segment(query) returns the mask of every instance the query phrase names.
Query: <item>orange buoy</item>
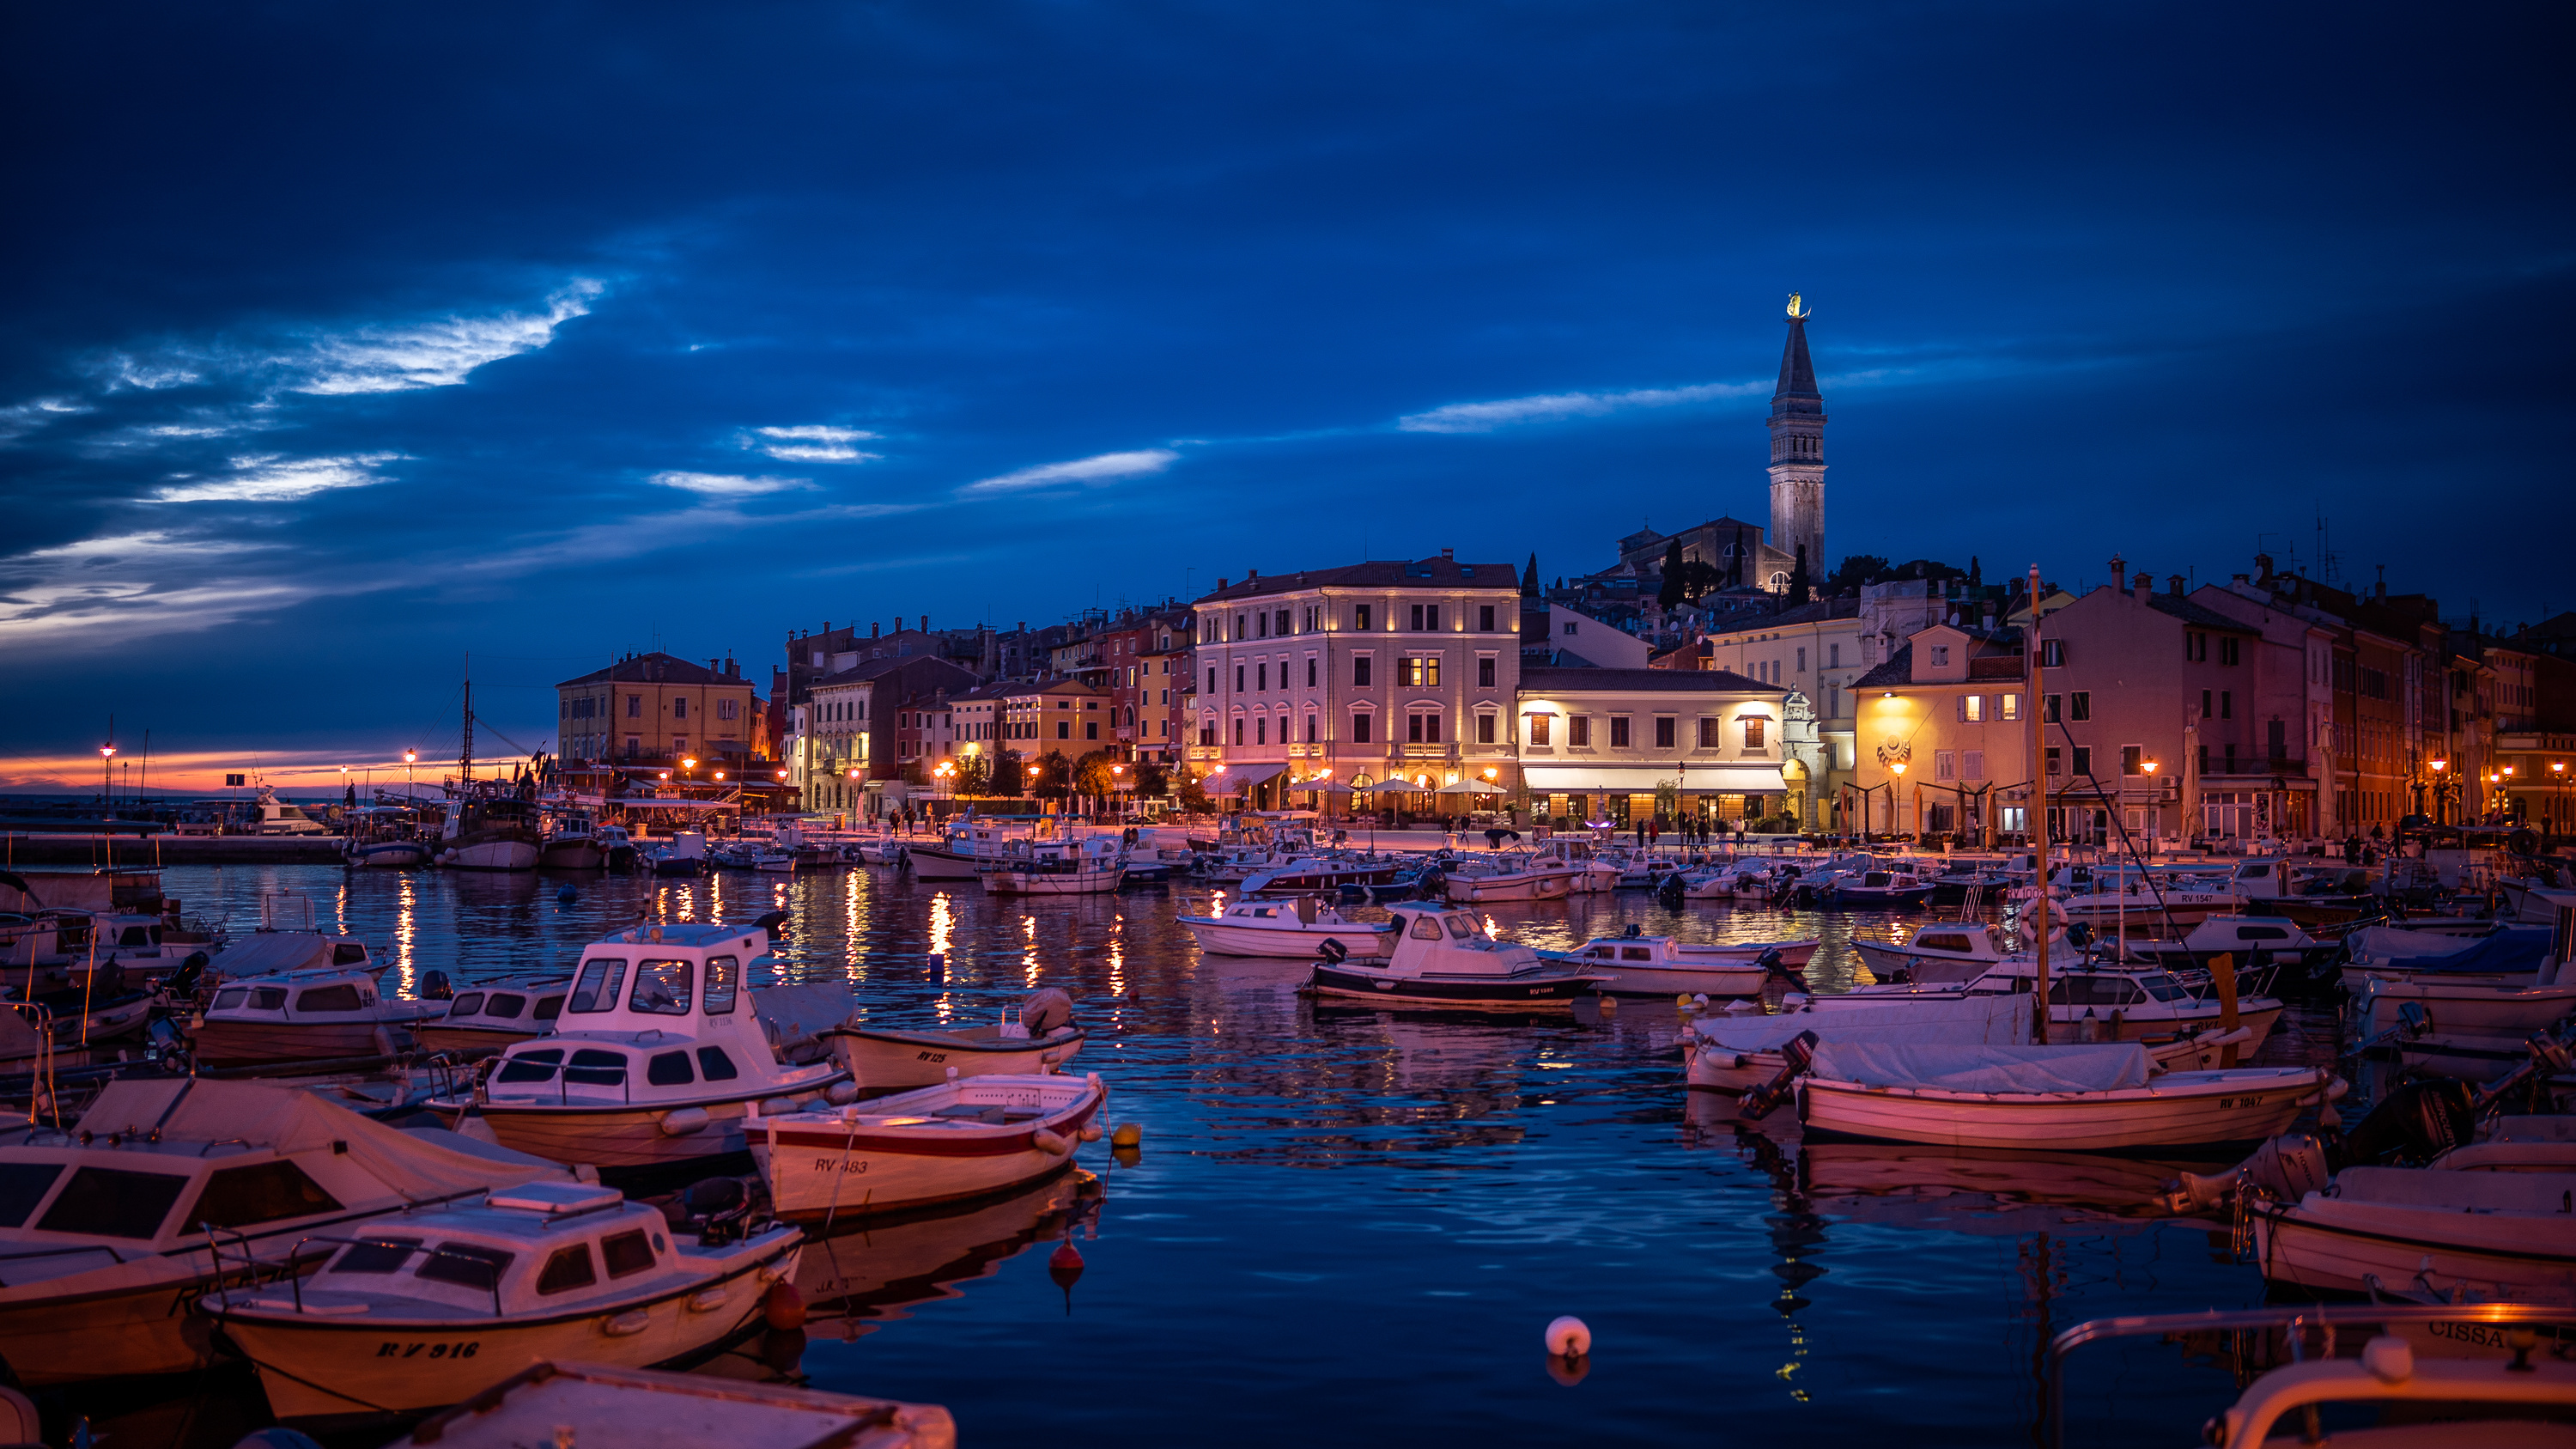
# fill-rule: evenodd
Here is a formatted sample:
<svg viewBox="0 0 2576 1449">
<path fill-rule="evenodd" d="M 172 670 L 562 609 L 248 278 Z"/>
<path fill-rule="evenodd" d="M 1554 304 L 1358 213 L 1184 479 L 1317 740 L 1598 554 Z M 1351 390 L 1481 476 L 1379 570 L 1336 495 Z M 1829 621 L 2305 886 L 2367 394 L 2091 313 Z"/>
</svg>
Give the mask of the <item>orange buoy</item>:
<svg viewBox="0 0 2576 1449">
<path fill-rule="evenodd" d="M 781 1279 L 771 1285 L 764 1299 L 763 1312 L 765 1321 L 771 1329 L 786 1330 L 803 1328 L 807 1317 L 807 1307 L 791 1281 Z"/>
</svg>

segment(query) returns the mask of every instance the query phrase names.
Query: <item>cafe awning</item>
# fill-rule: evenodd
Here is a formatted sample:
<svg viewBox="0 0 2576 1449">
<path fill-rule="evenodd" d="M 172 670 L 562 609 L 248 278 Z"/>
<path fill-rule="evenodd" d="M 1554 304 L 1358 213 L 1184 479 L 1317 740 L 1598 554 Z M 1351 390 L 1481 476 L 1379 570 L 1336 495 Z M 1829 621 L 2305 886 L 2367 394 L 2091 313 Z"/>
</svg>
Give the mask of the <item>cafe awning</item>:
<svg viewBox="0 0 2576 1449">
<path fill-rule="evenodd" d="M 1523 764 L 1523 776 L 1529 790 L 1541 792 L 1594 792 L 1649 794 L 1666 781 L 1689 793 L 1783 793 L 1787 788 L 1779 765 L 1765 762 L 1741 764 L 1693 764 L 1684 769 L 1671 765 Z"/>
<path fill-rule="evenodd" d="M 1237 793 L 1266 782 L 1286 773 L 1288 767 L 1284 764 L 1253 764 L 1221 770 L 1203 782 L 1205 788 L 1218 793 Z"/>
</svg>

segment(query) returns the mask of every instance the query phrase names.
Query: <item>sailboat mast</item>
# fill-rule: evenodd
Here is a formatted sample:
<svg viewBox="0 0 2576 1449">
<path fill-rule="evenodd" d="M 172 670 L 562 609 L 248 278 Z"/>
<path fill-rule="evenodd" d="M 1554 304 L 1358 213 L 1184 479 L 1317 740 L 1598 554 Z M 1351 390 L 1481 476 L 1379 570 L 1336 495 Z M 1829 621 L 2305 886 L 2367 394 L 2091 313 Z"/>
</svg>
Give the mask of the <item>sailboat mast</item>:
<svg viewBox="0 0 2576 1449">
<path fill-rule="evenodd" d="M 468 655 L 466 673 L 463 689 L 462 732 L 460 755 L 460 783 L 470 783 L 474 744 L 473 729 L 473 714 L 471 705 L 470 654 Z"/>
<path fill-rule="evenodd" d="M 2034 784 L 2029 836 L 2035 850 L 2034 900 L 2037 923 L 2030 928 L 2036 936 L 2033 1027 L 2036 1044 L 2050 1045 L 2050 960 L 2051 910 L 2048 815 L 2048 772 L 2045 767 L 2044 695 L 2042 691 L 2041 604 L 2039 571 L 2035 563 L 2029 570 L 2027 592 L 2030 615 L 2026 636 L 2031 770 Z"/>
</svg>

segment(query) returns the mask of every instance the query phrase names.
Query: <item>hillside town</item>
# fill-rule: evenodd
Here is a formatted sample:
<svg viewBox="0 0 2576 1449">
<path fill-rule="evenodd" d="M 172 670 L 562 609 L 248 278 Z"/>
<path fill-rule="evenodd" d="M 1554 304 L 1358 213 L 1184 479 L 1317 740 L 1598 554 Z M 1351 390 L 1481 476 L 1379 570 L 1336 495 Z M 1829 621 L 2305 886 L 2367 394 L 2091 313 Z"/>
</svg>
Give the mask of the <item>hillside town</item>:
<svg viewBox="0 0 2576 1449">
<path fill-rule="evenodd" d="M 2576 828 L 2576 611 L 2527 625 L 2446 614 L 2435 595 L 2346 580 L 2331 552 L 2302 563 L 2258 551 L 2241 571 L 2200 575 L 2200 561 L 2107 558 L 2102 579 L 2077 585 L 1938 561 L 1849 556 L 1824 571 L 1825 412 L 1802 315 L 1792 308 L 1769 419 L 1769 522 L 1724 515 L 1667 533 L 1646 526 L 1616 540 L 1605 567 L 1547 578 L 1538 559 L 1260 560 L 1199 597 L 1085 610 L 1059 623 L 941 625 L 929 614 L 791 627 L 763 698 L 738 661 L 641 654 L 559 686 L 563 768 L 592 788 L 728 786 L 770 806 L 870 821 L 959 813 L 980 800 L 1086 800 L 1105 812 L 1307 808 L 1396 822 L 1456 819 L 2013 843 L 2044 794 L 2053 839 L 2101 845 L 2114 834 L 2225 850 L 2278 841 L 2385 841 L 2406 826 L 2513 825 L 2560 837 Z"/>
</svg>

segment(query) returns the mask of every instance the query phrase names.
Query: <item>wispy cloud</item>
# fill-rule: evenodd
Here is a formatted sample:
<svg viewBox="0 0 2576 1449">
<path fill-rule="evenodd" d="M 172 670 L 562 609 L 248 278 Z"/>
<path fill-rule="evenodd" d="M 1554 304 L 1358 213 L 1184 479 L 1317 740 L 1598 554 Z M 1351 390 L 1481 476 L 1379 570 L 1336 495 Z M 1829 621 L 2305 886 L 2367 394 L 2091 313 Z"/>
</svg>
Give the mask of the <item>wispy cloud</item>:
<svg viewBox="0 0 2576 1449">
<path fill-rule="evenodd" d="M 280 545 L 232 537 L 219 540 L 175 528 L 97 537 L 0 558 L 0 639 L 13 646 L 58 644 L 78 637 L 89 643 L 215 628 L 247 614 L 289 607 L 321 592 L 320 574 L 273 568 L 268 558 Z"/>
<path fill-rule="evenodd" d="M 832 462 L 855 463 L 879 459 L 882 455 L 857 449 L 853 444 L 879 436 L 867 430 L 822 425 L 803 425 L 780 427 L 761 427 L 741 435 L 738 441 L 744 449 L 755 449 L 774 459 L 795 462 Z"/>
<path fill-rule="evenodd" d="M 1637 408 L 1659 408 L 1759 394 L 1768 384 L 1745 382 L 1696 384 L 1673 388 L 1639 389 L 1607 393 L 1574 392 L 1536 395 L 1491 401 L 1453 404 L 1402 417 L 1397 424 L 1402 431 L 1436 433 L 1481 433 L 1517 425 L 1596 416 Z"/>
<path fill-rule="evenodd" d="M 1180 457 L 1176 451 L 1159 448 L 1099 455 L 1087 458 L 1041 465 L 973 482 L 958 490 L 965 495 L 1020 491 L 1066 484 L 1098 486 L 1123 478 L 1161 473 Z"/>
<path fill-rule="evenodd" d="M 651 476 L 649 481 L 655 484 L 709 496 L 742 497 L 813 488 L 811 480 L 770 476 L 727 475 L 682 471 L 664 471 Z"/>
<path fill-rule="evenodd" d="M 0 409 L 0 443 L 6 443 L 59 419 L 92 411 L 91 406 L 76 399 L 57 397 L 46 397 Z"/>
<path fill-rule="evenodd" d="M 258 455 L 233 458 L 231 473 L 204 477 L 185 475 L 154 493 L 153 502 L 229 501 L 234 502 L 287 502 L 334 489 L 368 486 L 385 480 L 376 469 L 403 456 L 390 451 L 327 457 L 290 459 L 277 455 Z"/>
<path fill-rule="evenodd" d="M 316 334 L 304 355 L 279 359 L 304 374 L 291 390 L 323 395 L 377 393 L 462 384 L 474 370 L 489 363 L 547 347 L 561 323 L 589 313 L 589 303 L 605 290 L 602 282 L 582 277 L 551 294 L 543 313 L 506 312 L 483 316 L 453 316 L 427 323 Z"/>
</svg>

